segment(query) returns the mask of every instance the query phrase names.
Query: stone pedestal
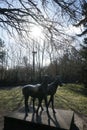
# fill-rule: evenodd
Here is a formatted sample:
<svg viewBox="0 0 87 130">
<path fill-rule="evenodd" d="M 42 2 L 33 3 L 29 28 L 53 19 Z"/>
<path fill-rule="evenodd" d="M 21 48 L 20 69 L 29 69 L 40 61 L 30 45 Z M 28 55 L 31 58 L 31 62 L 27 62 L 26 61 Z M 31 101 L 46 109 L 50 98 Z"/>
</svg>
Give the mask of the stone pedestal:
<svg viewBox="0 0 87 130">
<path fill-rule="evenodd" d="M 29 129 L 32 130 L 38 129 L 39 130 L 43 129 L 58 130 L 71 130 L 71 129 L 74 124 L 74 112 L 72 111 L 63 110 L 55 109 L 56 113 L 54 115 L 51 109 L 49 108 L 50 117 L 48 117 L 46 111 L 40 111 L 37 117 L 36 114 L 32 114 L 32 112 L 29 113 L 27 118 L 25 118 L 25 116 L 24 112 L 19 112 L 11 113 L 8 115 L 4 117 L 4 130 L 29 130 Z"/>
</svg>

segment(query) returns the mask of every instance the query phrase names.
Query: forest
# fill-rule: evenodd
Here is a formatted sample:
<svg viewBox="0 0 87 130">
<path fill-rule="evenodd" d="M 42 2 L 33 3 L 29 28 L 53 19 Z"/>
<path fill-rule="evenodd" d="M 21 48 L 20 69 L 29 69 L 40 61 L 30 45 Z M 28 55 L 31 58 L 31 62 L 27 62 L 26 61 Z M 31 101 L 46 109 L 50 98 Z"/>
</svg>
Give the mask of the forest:
<svg viewBox="0 0 87 130">
<path fill-rule="evenodd" d="M 0 69 L 0 81 L 1 85 L 10 85 L 15 84 L 13 85 L 19 84 L 23 84 L 35 82 L 40 83 L 41 81 L 42 76 L 46 74 L 50 76 L 50 77 L 58 75 L 60 75 L 61 78 L 63 83 L 84 83 L 84 72 L 83 74 L 84 69 L 83 67 L 84 65 L 83 58 L 81 54 L 81 50 L 76 50 L 76 48 L 75 47 L 71 47 L 67 49 L 66 49 L 63 55 L 64 56 L 58 57 L 52 61 L 48 65 L 40 66 L 40 62 L 39 65 L 39 67 L 37 63 L 34 71 L 33 69 L 33 65 L 28 62 L 27 56 L 23 57 L 23 59 L 20 59 L 20 57 L 17 57 L 18 63 L 18 64 L 17 64 L 11 68 L 12 67 L 7 68 L 8 64 L 8 61 L 7 61 L 9 58 L 4 49 L 0 49 L 4 51 L 1 51 L 0 54 L 0 64 L 1 62 Z M 3 41 L 2 43 L 1 41 L 1 48 L 6 48 L 4 47 L 6 46 L 2 45 Z M 16 58 L 14 55 L 14 61 L 15 63 Z M 19 64 L 22 60 L 22 65 Z M 35 79 L 33 79 L 33 76 L 35 76 Z M 13 62 L 12 60 L 11 62 Z"/>
</svg>

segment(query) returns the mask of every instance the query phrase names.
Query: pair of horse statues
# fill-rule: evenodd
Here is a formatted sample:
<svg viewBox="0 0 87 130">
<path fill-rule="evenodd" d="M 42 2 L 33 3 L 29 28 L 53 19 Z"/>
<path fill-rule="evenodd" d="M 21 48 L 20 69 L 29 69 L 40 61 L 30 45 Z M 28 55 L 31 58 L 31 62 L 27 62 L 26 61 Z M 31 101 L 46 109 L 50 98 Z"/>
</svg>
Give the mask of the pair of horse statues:
<svg viewBox="0 0 87 130">
<path fill-rule="evenodd" d="M 43 111 L 42 102 L 43 99 L 45 101 L 45 103 L 47 114 L 49 117 L 49 113 L 48 108 L 50 104 L 51 103 L 52 103 L 52 107 L 53 113 L 55 113 L 54 106 L 54 96 L 57 90 L 58 86 L 61 86 L 62 84 L 60 79 L 59 76 L 56 76 L 55 80 L 49 84 L 48 83 L 48 76 L 44 76 L 44 80 L 43 80 L 42 84 L 36 84 L 34 85 L 30 84 L 23 86 L 22 91 L 24 97 L 25 111 L 25 117 L 29 116 L 28 115 L 29 110 L 28 103 L 29 97 L 32 97 L 33 101 L 33 111 L 38 115 L 39 108 L 41 107 Z M 38 99 L 38 103 L 37 110 L 35 111 L 35 100 Z M 49 101 L 47 101 L 47 97 L 50 96 Z"/>
</svg>

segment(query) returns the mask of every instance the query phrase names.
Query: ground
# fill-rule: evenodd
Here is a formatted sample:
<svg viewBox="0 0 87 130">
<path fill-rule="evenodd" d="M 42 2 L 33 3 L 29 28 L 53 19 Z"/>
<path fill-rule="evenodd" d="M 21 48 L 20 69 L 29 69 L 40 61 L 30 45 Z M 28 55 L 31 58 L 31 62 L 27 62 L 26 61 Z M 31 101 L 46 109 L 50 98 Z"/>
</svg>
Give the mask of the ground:
<svg viewBox="0 0 87 130">
<path fill-rule="evenodd" d="M 72 130 L 87 130 L 87 117 L 80 115 L 79 115 L 75 113 L 74 114 L 75 118 L 74 116 L 75 124 L 75 129 Z M 0 112 L 0 130 L 3 130 L 4 122 L 4 116 L 7 115 L 8 111 L 2 111 L 4 112 Z"/>
<path fill-rule="evenodd" d="M 87 130 L 87 89 L 83 88 L 83 86 L 81 85 L 64 85 L 63 87 L 59 87 L 57 93 L 56 91 L 55 100 L 55 108 L 60 109 L 73 110 L 75 114 L 74 113 L 75 117 L 75 123 L 78 128 L 76 129 L 79 130 Z M 4 125 L 4 116 L 8 114 L 8 112 L 13 112 L 18 111 L 19 108 L 24 106 L 23 96 L 21 92 L 21 86 L 17 87 L 12 87 L 0 88 L 0 130 L 2 130 Z"/>
</svg>

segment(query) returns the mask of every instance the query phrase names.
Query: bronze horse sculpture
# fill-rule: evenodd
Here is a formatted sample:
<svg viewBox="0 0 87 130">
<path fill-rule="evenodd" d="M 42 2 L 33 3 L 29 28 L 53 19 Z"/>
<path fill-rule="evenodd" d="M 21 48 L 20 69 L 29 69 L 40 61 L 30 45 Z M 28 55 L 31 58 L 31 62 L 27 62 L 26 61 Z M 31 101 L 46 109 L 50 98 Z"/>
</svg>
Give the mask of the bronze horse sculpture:
<svg viewBox="0 0 87 130">
<path fill-rule="evenodd" d="M 45 97 L 50 96 L 50 98 L 47 104 L 47 110 L 51 102 L 52 106 L 53 113 L 55 113 L 54 106 L 54 96 L 57 90 L 58 86 L 62 86 L 62 83 L 59 76 L 56 76 L 55 80 L 53 80 L 55 81 L 47 85 L 46 95 L 47 96 Z M 38 107 L 36 111 L 38 113 L 39 108 L 41 107 L 42 111 L 43 109 L 42 104 L 41 104 L 43 99 L 39 101 Z M 36 105 L 34 105 L 35 99 L 36 98 L 33 98 L 33 109 L 35 110 L 34 106 Z"/>
<path fill-rule="evenodd" d="M 39 106 L 41 106 L 41 104 L 40 104 L 44 98 L 45 102 L 45 103 L 47 110 L 47 114 L 49 115 L 47 104 L 47 97 L 46 92 L 47 94 L 46 90 L 47 92 L 47 78 L 45 78 L 42 84 L 38 84 L 32 85 L 30 84 L 26 85 L 22 88 L 22 92 L 24 96 L 25 104 L 25 116 L 28 116 L 28 110 L 29 112 L 28 104 L 28 100 L 30 96 L 33 98 L 33 110 L 35 110 L 34 105 L 34 101 L 37 97 L 39 101 Z"/>
<path fill-rule="evenodd" d="M 52 84 L 47 84 L 47 78 L 45 78 L 44 82 L 42 84 L 30 85 L 32 84 L 26 85 L 22 88 L 22 92 L 24 96 L 25 102 L 25 116 L 29 115 L 28 114 L 28 109 L 29 111 L 28 106 L 28 100 L 30 95 L 33 99 L 33 110 L 35 110 L 34 103 L 36 98 L 38 98 L 39 103 L 38 106 L 37 110 L 36 110 L 38 114 L 38 111 L 41 106 L 42 108 L 42 100 L 45 100 L 45 103 L 47 111 L 48 117 L 49 115 L 49 113 L 48 108 L 50 103 L 52 103 L 52 108 L 54 113 L 55 113 L 54 106 L 54 96 L 57 90 L 58 86 L 58 85 L 62 85 L 60 80 L 58 76 L 57 76 L 54 82 L 50 83 Z M 47 102 L 47 96 L 50 96 L 50 99 L 48 103 Z"/>
</svg>

